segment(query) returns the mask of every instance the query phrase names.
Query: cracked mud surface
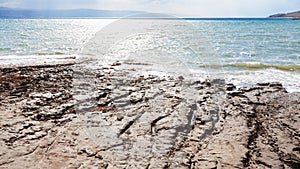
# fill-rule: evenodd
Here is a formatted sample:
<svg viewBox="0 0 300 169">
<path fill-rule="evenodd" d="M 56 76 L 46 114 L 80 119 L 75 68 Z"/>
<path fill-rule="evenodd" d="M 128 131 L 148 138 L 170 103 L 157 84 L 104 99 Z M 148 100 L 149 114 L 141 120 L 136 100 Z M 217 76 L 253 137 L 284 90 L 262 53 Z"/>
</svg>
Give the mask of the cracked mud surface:
<svg viewBox="0 0 300 169">
<path fill-rule="evenodd" d="M 116 62 L 109 65 L 104 65 L 92 70 L 80 65 L 43 66 L 1 69 L 0 74 L 0 168 L 300 168 L 300 152 L 299 133 L 300 93 L 287 93 L 281 84 L 275 83 L 258 84 L 237 89 L 231 84 L 227 84 L 222 80 L 197 81 L 197 79 L 190 79 L 177 75 L 158 75 L 150 73 L 137 73 L 140 65 Z"/>
</svg>

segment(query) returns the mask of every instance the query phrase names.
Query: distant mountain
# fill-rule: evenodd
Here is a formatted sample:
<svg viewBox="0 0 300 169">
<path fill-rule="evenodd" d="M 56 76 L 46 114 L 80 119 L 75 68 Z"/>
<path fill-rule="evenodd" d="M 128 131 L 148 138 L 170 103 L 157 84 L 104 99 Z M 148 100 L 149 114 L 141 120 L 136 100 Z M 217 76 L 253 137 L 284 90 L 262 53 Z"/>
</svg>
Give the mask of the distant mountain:
<svg viewBox="0 0 300 169">
<path fill-rule="evenodd" d="M 103 10 L 83 9 L 61 10 L 40 10 L 20 9 L 14 9 L 10 8 L 0 7 L 0 18 L 71 18 L 92 17 L 123 17 L 131 15 L 144 13 L 145 12 L 137 11 L 123 11 L 107 10 Z"/>
<path fill-rule="evenodd" d="M 282 13 L 269 16 L 270 17 L 288 17 L 296 19 L 300 19 L 300 9 L 299 11 L 288 13 Z"/>
</svg>

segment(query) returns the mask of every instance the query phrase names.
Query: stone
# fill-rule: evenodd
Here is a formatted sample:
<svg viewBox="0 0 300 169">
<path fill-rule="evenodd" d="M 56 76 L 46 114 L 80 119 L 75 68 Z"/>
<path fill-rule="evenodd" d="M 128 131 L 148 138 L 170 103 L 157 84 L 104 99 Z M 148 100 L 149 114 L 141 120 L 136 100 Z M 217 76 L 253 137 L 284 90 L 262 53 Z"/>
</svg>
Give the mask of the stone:
<svg viewBox="0 0 300 169">
<path fill-rule="evenodd" d="M 148 65 L 127 63 L 121 66 L 117 63 L 107 63 L 108 66 L 90 70 L 86 62 L 71 66 L 59 66 L 31 67 L 4 69 L 0 67 L 0 78 L 6 83 L 0 84 L 0 147 L 0 168 L 17 168 L 21 166 L 29 168 L 102 168 L 241 168 L 299 168 L 299 131 L 300 93 L 288 93 L 280 83 L 265 83 L 237 88 L 232 84 L 226 84 L 223 79 L 192 80 L 187 77 L 174 75 L 160 76 L 147 73 L 140 74 L 139 68 Z M 74 76 L 86 76 L 75 82 Z M 17 96 L 10 96 L 14 91 Z M 36 159 L 41 160 L 37 164 Z"/>
</svg>

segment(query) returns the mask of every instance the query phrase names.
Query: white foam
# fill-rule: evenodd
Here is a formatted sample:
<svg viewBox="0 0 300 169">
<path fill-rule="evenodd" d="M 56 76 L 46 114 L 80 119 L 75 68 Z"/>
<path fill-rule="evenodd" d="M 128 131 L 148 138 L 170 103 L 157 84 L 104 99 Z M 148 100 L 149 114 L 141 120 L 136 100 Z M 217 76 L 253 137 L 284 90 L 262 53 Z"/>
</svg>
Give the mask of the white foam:
<svg viewBox="0 0 300 169">
<path fill-rule="evenodd" d="M 41 56 L 37 55 L 28 55 L 22 56 L 11 55 L 7 56 L 1 56 L 0 59 L 0 67 L 15 67 L 30 66 L 49 65 L 68 64 L 74 64 L 76 61 L 76 55 L 45 55 Z"/>
<path fill-rule="evenodd" d="M 227 73 L 225 76 L 225 80 L 226 78 L 227 82 L 232 83 L 238 87 L 249 85 L 253 85 L 257 83 L 274 82 L 279 82 L 285 87 L 288 92 L 300 92 L 300 74 L 296 72 L 290 72 L 273 69 L 268 69 L 256 71 L 241 71 L 237 73 Z"/>
</svg>

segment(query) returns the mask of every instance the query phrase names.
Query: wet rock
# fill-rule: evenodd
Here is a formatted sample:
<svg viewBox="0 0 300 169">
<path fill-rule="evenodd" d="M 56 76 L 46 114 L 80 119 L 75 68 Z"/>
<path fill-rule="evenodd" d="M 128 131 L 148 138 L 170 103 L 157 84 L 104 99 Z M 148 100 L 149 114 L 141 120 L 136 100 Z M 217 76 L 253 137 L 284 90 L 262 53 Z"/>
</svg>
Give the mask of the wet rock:
<svg viewBox="0 0 300 169">
<path fill-rule="evenodd" d="M 121 65 L 120 61 L 117 61 L 112 64 L 110 65 L 113 66 L 120 66 Z"/>
<path fill-rule="evenodd" d="M 232 84 L 226 84 L 226 90 L 228 91 L 232 91 L 236 89 L 236 88 L 237 87 Z"/>
<path fill-rule="evenodd" d="M 35 134 L 27 137 L 28 140 L 34 140 L 42 138 L 46 136 L 47 134 L 47 132 L 45 131 L 41 131 L 39 132 L 35 132 Z"/>
<path fill-rule="evenodd" d="M 79 150 L 78 153 L 79 154 L 86 154 L 88 158 L 89 157 L 96 156 L 97 152 L 93 152 L 93 151 L 87 148 L 83 148 Z"/>
<path fill-rule="evenodd" d="M 49 92 L 47 93 L 32 93 L 28 96 L 34 98 L 38 98 L 53 99 L 59 97 L 64 93 L 59 92 L 54 94 L 53 94 Z"/>
<path fill-rule="evenodd" d="M 100 106 L 104 107 L 109 105 L 110 102 L 111 104 L 112 100 L 113 99 L 107 98 L 100 98 L 97 103 L 98 106 Z"/>
</svg>

